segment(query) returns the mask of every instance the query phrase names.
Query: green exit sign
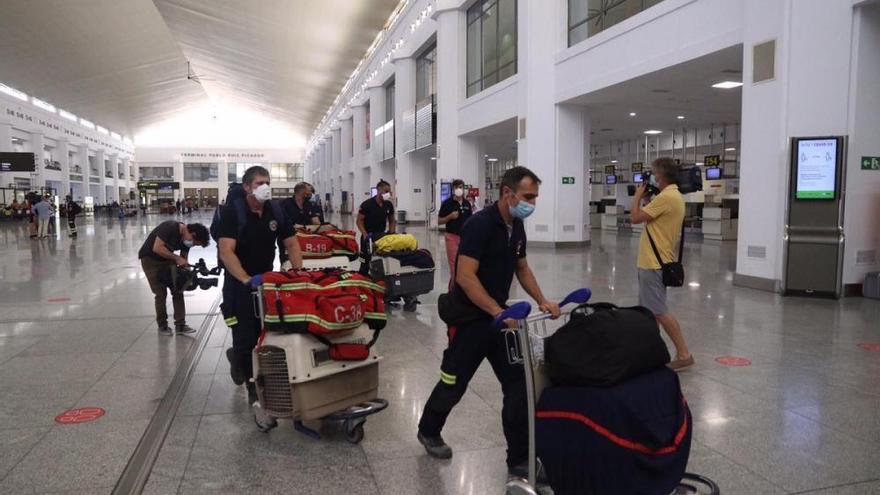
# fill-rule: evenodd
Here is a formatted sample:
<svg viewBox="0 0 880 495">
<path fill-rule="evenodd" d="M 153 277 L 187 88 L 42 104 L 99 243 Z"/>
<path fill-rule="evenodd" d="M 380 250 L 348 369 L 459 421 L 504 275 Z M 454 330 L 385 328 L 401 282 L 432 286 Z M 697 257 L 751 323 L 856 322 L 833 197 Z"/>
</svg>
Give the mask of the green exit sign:
<svg viewBox="0 0 880 495">
<path fill-rule="evenodd" d="M 567 185 L 571 185 L 575 184 L 575 177 L 562 177 L 562 184 Z"/>
<path fill-rule="evenodd" d="M 863 156 L 861 160 L 861 170 L 871 170 L 880 171 L 880 157 L 873 157 Z"/>
</svg>

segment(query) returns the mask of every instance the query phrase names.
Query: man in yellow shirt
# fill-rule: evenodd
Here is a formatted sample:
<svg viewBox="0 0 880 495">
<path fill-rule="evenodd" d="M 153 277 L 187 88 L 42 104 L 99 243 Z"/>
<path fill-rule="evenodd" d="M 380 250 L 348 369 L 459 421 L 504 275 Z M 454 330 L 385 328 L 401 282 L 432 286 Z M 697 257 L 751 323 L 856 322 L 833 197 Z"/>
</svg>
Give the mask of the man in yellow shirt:
<svg viewBox="0 0 880 495">
<path fill-rule="evenodd" d="M 666 302 L 666 287 L 663 282 L 661 268 L 661 260 L 658 260 L 648 238 L 649 232 L 664 263 L 669 263 L 677 259 L 675 249 L 680 239 L 685 209 L 684 201 L 676 183 L 680 168 L 671 158 L 663 157 L 655 160 L 652 164 L 652 179 L 656 179 L 656 184 L 651 184 L 661 191 L 642 209 L 642 200 L 646 193 L 646 183 L 639 186 L 635 193 L 631 213 L 631 224 L 646 224 L 641 236 L 637 263 L 639 286 L 639 304 L 651 310 L 660 324 L 672 341 L 676 349 L 676 356 L 669 366 L 673 369 L 680 369 L 694 365 L 694 359 L 687 346 L 678 321 L 669 311 Z"/>
</svg>

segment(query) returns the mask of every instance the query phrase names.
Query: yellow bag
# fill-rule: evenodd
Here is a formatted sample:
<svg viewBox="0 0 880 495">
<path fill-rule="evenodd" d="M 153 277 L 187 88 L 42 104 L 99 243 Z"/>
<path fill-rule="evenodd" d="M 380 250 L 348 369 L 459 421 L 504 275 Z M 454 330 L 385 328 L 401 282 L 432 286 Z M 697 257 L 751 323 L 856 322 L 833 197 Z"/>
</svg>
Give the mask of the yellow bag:
<svg viewBox="0 0 880 495">
<path fill-rule="evenodd" d="M 415 237 L 410 234 L 389 234 L 380 238 L 375 244 L 376 252 L 379 254 L 402 251 L 412 251 L 418 249 L 418 243 Z"/>
</svg>

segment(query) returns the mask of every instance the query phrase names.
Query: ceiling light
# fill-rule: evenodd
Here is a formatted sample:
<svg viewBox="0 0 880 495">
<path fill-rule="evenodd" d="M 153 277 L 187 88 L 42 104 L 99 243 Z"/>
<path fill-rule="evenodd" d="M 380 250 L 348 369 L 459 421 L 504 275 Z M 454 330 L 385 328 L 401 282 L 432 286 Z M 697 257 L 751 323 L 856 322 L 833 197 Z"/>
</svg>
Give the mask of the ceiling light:
<svg viewBox="0 0 880 495">
<path fill-rule="evenodd" d="M 683 115 L 678 115 L 677 118 L 679 120 L 684 120 L 685 118 L 685 116 Z"/>
<path fill-rule="evenodd" d="M 100 133 L 106 135 L 110 134 L 109 133 L 108 129 L 105 128 L 100 126 L 97 126 L 96 130 Z"/>
<path fill-rule="evenodd" d="M 618 160 L 611 160 L 611 163 L 614 164 L 618 163 Z"/>
<path fill-rule="evenodd" d="M 740 87 L 744 84 L 742 82 L 730 81 L 724 81 L 712 85 L 713 88 L 724 89 L 730 89 Z"/>
<path fill-rule="evenodd" d="M 90 129 L 95 129 L 95 125 L 91 122 L 87 120 L 83 119 L 80 119 L 80 123 L 81 125 Z"/>
<path fill-rule="evenodd" d="M 662 134 L 662 131 L 660 130 L 648 130 L 644 131 L 644 134 L 649 135 L 655 135 Z"/>
<path fill-rule="evenodd" d="M 3 84 L 0 84 L 0 92 L 7 94 L 16 98 L 23 101 L 29 100 L 27 94 Z"/>
<path fill-rule="evenodd" d="M 631 117 L 635 117 L 637 115 L 636 112 L 630 112 L 629 115 Z"/>
<path fill-rule="evenodd" d="M 69 120 L 76 122 L 79 118 L 75 115 L 62 109 L 57 110 L 61 116 L 62 117 Z"/>
<path fill-rule="evenodd" d="M 735 147 L 731 147 L 729 148 L 725 148 L 725 151 L 736 151 L 736 148 Z"/>
<path fill-rule="evenodd" d="M 57 111 L 56 107 L 47 102 L 41 100 L 35 97 L 32 98 L 32 103 L 39 108 L 40 108 L 49 112 L 54 113 Z"/>
<path fill-rule="evenodd" d="M 487 161 L 490 162 L 497 162 L 500 160 L 497 158 L 487 158 Z"/>
</svg>

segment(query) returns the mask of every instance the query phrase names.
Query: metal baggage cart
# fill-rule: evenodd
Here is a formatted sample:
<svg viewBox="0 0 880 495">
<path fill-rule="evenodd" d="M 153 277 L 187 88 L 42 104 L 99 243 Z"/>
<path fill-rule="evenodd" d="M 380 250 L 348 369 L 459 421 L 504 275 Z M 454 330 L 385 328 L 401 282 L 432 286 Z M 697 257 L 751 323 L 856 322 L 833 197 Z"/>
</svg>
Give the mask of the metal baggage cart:
<svg viewBox="0 0 880 495">
<path fill-rule="evenodd" d="M 528 414 L 528 479 L 515 478 L 508 481 L 505 492 L 509 495 L 535 495 L 541 492 L 537 483 L 538 465 L 536 455 L 535 422 L 537 401 L 548 382 L 544 366 L 544 340 L 552 335 L 569 320 L 571 313 L 576 307 L 563 311 L 558 319 L 552 320 L 550 313 L 531 313 L 531 305 L 527 302 L 519 302 L 511 306 L 495 319 L 494 326 L 504 332 L 509 362 L 513 364 L 523 364 L 526 386 L 526 394 Z M 719 487 L 710 479 L 700 475 L 685 473 L 684 477 L 672 495 L 720 495 Z M 589 289 L 579 289 L 569 294 L 560 304 L 560 308 L 572 304 L 582 305 L 589 300 L 591 293 Z M 508 319 L 516 320 L 517 324 L 515 328 L 504 328 L 504 321 Z"/>
<path fill-rule="evenodd" d="M 339 421 L 343 423 L 346 440 L 357 445 L 364 437 L 363 427 L 367 417 L 388 408 L 388 401 L 377 396 L 378 386 L 378 365 L 381 359 L 372 348 L 366 361 L 331 361 L 327 347 L 308 334 L 277 334 L 266 330 L 262 288 L 258 288 L 254 293 L 256 301 L 255 307 L 262 324 L 262 334 L 253 352 L 254 377 L 261 413 L 275 419 L 285 418 L 292 419 L 295 430 L 319 440 L 320 433 L 304 425 L 303 420 Z M 363 339 L 358 337 L 358 332 L 367 326 L 363 325 L 352 334 L 341 338 L 338 342 L 355 342 L 362 343 Z M 266 340 L 286 341 L 287 345 L 267 345 Z M 254 417 L 259 429 L 266 432 L 274 428 L 277 424 L 264 428 Z M 340 404 L 346 404 L 339 409 L 332 409 Z"/>
</svg>

